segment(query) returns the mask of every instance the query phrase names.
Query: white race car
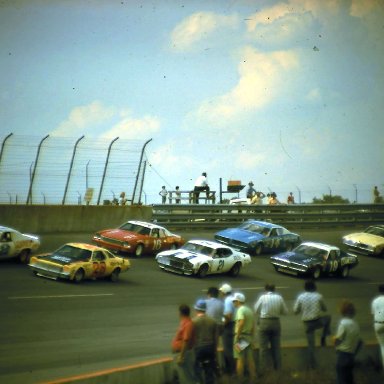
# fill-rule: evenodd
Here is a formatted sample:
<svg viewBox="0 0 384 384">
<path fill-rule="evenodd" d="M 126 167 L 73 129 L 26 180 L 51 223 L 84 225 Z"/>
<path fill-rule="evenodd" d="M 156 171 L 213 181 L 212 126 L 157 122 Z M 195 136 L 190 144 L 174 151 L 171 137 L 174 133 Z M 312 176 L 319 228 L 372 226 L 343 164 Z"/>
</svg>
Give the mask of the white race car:
<svg viewBox="0 0 384 384">
<path fill-rule="evenodd" d="M 31 253 L 37 250 L 40 246 L 40 241 L 38 237 L 33 235 L 27 234 L 23 234 L 16 230 L 8 227 L 0 226 L 0 259 L 19 258 L 20 262 L 24 263 L 28 263 L 30 258 Z"/>
<path fill-rule="evenodd" d="M 384 256 L 384 225 L 372 225 L 367 228 L 362 232 L 349 234 L 343 237 L 343 243 L 350 249 L 360 253 L 367 254 L 374 256 Z"/>
<path fill-rule="evenodd" d="M 195 275 L 199 277 L 204 277 L 209 274 L 217 274 L 228 273 L 233 276 L 237 276 L 243 266 L 251 262 L 251 257 L 247 254 L 236 250 L 230 247 L 214 241 L 206 240 L 190 240 L 179 249 L 161 252 L 155 257 L 160 268 L 169 271 L 180 274 L 189 275 Z"/>
</svg>

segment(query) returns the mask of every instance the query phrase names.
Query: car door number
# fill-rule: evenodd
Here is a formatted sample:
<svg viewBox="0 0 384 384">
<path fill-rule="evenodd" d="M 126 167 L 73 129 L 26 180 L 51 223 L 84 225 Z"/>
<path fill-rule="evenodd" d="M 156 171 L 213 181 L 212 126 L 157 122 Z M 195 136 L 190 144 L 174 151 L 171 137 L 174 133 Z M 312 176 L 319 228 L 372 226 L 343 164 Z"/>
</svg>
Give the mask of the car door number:
<svg viewBox="0 0 384 384">
<path fill-rule="evenodd" d="M 106 269 L 106 263 L 104 262 L 94 262 L 93 265 L 93 274 L 96 275 L 103 275 L 105 273 Z"/>
<path fill-rule="evenodd" d="M 329 266 L 329 271 L 331 272 L 335 272 L 337 270 L 338 266 L 338 261 L 336 260 L 332 261 L 330 261 Z"/>
<path fill-rule="evenodd" d="M 224 260 L 219 260 L 218 267 L 217 266 L 217 271 L 221 271 L 219 270 L 223 269 L 224 265 Z"/>
<path fill-rule="evenodd" d="M 156 239 L 155 239 L 153 244 L 153 248 L 154 250 L 158 250 L 161 249 L 162 242 L 160 241 L 162 240 Z"/>
</svg>

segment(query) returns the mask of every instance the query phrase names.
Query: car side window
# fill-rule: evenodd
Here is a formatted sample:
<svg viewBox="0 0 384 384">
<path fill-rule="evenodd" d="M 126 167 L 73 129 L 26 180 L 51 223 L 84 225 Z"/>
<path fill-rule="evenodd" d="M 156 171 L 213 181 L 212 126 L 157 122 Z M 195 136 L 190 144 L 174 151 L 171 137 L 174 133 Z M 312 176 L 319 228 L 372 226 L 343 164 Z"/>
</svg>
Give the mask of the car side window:
<svg viewBox="0 0 384 384">
<path fill-rule="evenodd" d="M 275 236 L 277 236 L 277 229 L 275 228 L 273 229 L 272 229 L 270 233 L 270 237 Z"/>
<path fill-rule="evenodd" d="M 100 251 L 96 251 L 93 256 L 93 260 L 96 261 L 104 261 L 105 259 L 105 255 Z"/>
<path fill-rule="evenodd" d="M 163 238 L 166 237 L 166 234 L 164 230 L 163 229 L 159 229 L 159 237 Z"/>
<path fill-rule="evenodd" d="M 219 250 L 218 248 L 216 252 L 217 256 L 218 257 L 223 258 L 227 257 L 231 255 L 231 251 L 229 249 L 225 248 L 220 248 Z"/>
<path fill-rule="evenodd" d="M 152 228 L 151 236 L 157 238 L 159 237 L 159 230 L 158 228 L 154 228 L 153 230 Z"/>
<path fill-rule="evenodd" d="M 1 242 L 10 242 L 11 240 L 11 233 L 9 232 L 4 232 L 1 236 Z"/>
</svg>

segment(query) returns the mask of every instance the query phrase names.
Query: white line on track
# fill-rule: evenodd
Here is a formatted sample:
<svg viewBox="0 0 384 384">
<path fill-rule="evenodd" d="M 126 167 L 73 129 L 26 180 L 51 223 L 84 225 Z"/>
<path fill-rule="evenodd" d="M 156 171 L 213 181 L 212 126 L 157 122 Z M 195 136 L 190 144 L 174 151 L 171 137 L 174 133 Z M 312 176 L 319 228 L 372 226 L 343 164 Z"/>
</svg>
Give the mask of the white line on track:
<svg viewBox="0 0 384 384">
<path fill-rule="evenodd" d="M 41 296 L 24 296 L 8 297 L 9 300 L 18 300 L 37 299 L 42 299 L 61 298 L 68 298 L 87 297 L 93 297 L 108 296 L 112 296 L 115 294 L 111 293 L 107 293 L 105 294 L 90 294 L 70 295 L 61 295 Z"/>
</svg>

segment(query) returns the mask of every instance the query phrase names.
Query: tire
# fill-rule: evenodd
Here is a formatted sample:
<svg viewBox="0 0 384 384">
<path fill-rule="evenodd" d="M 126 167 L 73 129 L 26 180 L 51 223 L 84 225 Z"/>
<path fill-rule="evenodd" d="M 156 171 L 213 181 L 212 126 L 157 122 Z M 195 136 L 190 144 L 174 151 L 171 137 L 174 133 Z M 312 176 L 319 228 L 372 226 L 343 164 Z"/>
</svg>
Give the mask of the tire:
<svg viewBox="0 0 384 384">
<path fill-rule="evenodd" d="M 263 252 L 263 248 L 264 248 L 262 243 L 258 243 L 255 248 L 254 251 L 254 255 L 258 256 Z"/>
<path fill-rule="evenodd" d="M 23 249 L 20 253 L 18 257 L 19 258 L 19 262 L 23 264 L 28 264 L 30 260 L 30 251 L 27 249 Z"/>
<path fill-rule="evenodd" d="M 119 280 L 120 270 L 121 269 L 117 268 L 114 270 L 113 271 L 110 276 L 110 280 L 113 282 L 117 282 Z"/>
<path fill-rule="evenodd" d="M 82 269 L 78 269 L 75 274 L 73 280 L 73 281 L 77 284 L 81 283 L 84 279 L 84 270 Z"/>
<path fill-rule="evenodd" d="M 347 278 L 349 276 L 350 268 L 348 267 L 342 267 L 342 268 L 340 272 L 340 276 L 343 278 Z"/>
<path fill-rule="evenodd" d="M 203 278 L 207 276 L 208 272 L 208 268 L 209 269 L 207 264 L 203 264 L 199 269 L 197 273 L 197 275 L 199 278 Z"/>
<path fill-rule="evenodd" d="M 238 276 L 241 270 L 242 265 L 240 264 L 242 263 L 237 262 L 231 269 L 229 273 L 230 275 L 234 277 Z"/>
<path fill-rule="evenodd" d="M 319 279 L 321 275 L 321 271 L 320 267 L 315 267 L 315 269 L 313 271 L 312 275 L 313 279 L 317 280 L 318 279 Z"/>
<path fill-rule="evenodd" d="M 136 257 L 140 257 L 142 256 L 144 251 L 144 247 L 143 244 L 138 244 L 135 250 L 135 255 Z"/>
</svg>

